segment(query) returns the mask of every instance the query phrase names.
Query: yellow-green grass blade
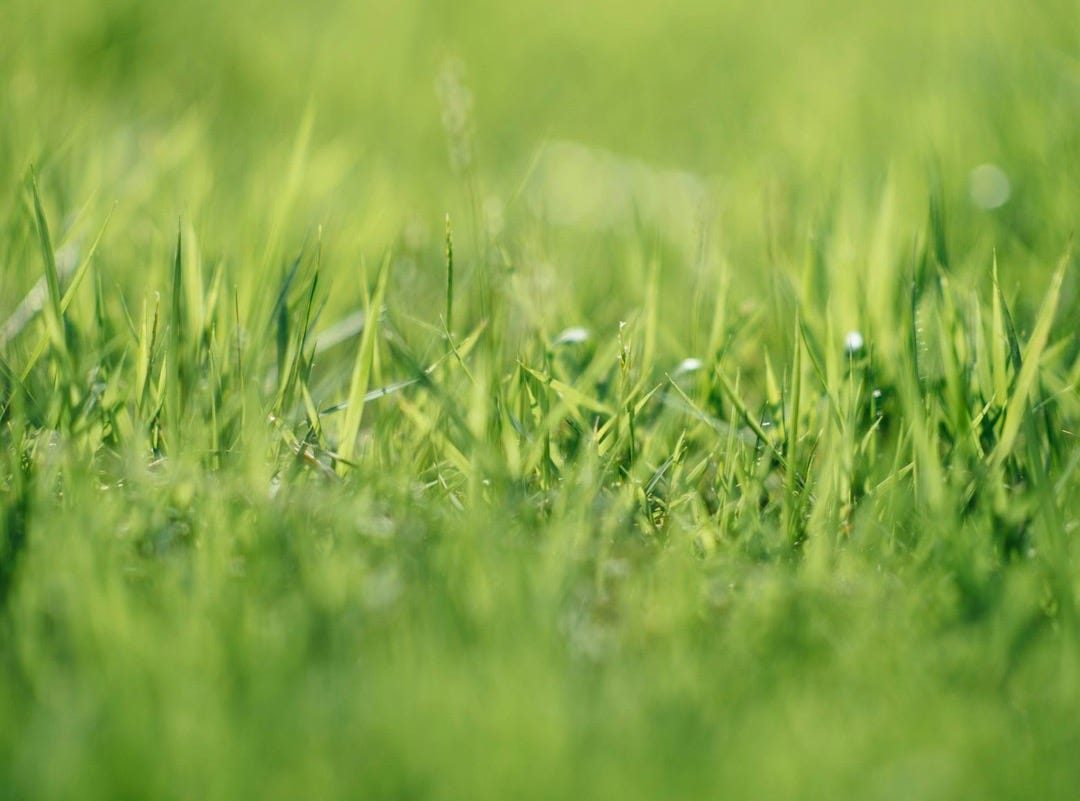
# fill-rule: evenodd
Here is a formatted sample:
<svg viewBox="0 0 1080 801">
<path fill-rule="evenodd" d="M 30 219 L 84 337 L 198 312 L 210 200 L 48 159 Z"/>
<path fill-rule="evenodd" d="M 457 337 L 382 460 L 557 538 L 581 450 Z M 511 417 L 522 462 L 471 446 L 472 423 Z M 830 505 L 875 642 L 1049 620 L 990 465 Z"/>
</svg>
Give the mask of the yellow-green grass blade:
<svg viewBox="0 0 1080 801">
<path fill-rule="evenodd" d="M 1006 411 L 1001 435 L 991 457 L 991 464 L 996 467 L 1001 465 L 1013 451 L 1037 380 L 1041 360 L 1058 306 L 1068 260 L 1064 258 L 1053 275 L 1024 354 L 1019 372 Z"/>
<path fill-rule="evenodd" d="M 380 265 L 376 278 L 375 287 L 367 303 L 365 323 L 355 358 L 347 401 L 347 406 L 340 436 L 339 452 L 343 461 L 339 463 L 339 472 L 343 473 L 348 469 L 346 465 L 354 460 L 358 437 L 374 362 L 382 308 L 386 293 L 392 257 L 387 253 Z"/>
</svg>

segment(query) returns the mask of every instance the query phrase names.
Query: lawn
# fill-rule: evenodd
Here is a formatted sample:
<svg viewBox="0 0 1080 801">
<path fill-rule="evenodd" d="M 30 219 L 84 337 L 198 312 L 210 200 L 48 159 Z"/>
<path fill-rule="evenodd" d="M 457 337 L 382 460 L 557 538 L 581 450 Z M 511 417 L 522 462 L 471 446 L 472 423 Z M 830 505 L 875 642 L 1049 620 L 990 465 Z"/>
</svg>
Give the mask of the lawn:
<svg viewBox="0 0 1080 801">
<path fill-rule="evenodd" d="M 676 2 L 261 0 L 3 0 L 0 20 L 0 799 L 260 799 L 1075 798 L 1080 781 L 1080 256 L 1080 8 L 1063 0 Z"/>
</svg>

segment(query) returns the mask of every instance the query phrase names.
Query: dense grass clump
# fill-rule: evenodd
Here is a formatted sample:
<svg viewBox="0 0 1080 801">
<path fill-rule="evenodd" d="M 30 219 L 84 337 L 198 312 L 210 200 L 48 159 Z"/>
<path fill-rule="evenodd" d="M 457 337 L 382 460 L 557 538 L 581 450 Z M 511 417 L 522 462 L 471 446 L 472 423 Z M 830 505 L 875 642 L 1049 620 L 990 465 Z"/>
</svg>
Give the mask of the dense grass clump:
<svg viewBox="0 0 1080 801">
<path fill-rule="evenodd" d="M 13 0 L 0 28 L 0 424 L 0 798 L 244 798 L 1073 798 L 1080 775 L 1080 555 L 1078 267 L 1071 241 L 1080 207 L 1080 27 L 1073 4 L 1004 1 L 883 5 L 788 0 L 767 11 L 752 3 L 457 3 L 189 3 Z"/>
</svg>

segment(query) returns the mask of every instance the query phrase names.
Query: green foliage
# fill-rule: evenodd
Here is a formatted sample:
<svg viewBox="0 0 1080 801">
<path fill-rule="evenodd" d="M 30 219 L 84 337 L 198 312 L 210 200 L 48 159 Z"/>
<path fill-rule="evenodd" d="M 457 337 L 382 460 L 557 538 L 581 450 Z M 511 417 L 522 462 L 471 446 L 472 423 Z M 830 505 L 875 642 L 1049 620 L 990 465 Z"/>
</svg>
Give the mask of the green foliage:
<svg viewBox="0 0 1080 801">
<path fill-rule="evenodd" d="M 1067 2 L 911 4 L 662 2 L 391 4 L 36 2 L 13 0 L 0 36 L 0 292 L 0 798 L 260 798 L 1073 797 L 1080 698 L 1077 529 L 1080 510 L 1078 283 L 1070 237 L 1080 203 L 1077 12 Z"/>
</svg>

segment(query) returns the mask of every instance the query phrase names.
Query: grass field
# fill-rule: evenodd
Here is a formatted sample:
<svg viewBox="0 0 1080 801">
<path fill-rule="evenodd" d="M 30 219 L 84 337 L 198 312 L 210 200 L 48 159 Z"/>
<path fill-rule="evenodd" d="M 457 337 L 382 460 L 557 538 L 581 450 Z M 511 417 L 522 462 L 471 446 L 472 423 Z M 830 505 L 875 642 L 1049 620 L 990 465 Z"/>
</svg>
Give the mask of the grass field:
<svg viewBox="0 0 1080 801">
<path fill-rule="evenodd" d="M 0 24 L 0 799 L 286 799 L 1075 798 L 1080 781 L 1080 391 L 1080 267 L 1073 242 L 1080 206 L 1080 8 L 1066 0 L 612 2 L 164 0 L 3 0 Z"/>
</svg>

